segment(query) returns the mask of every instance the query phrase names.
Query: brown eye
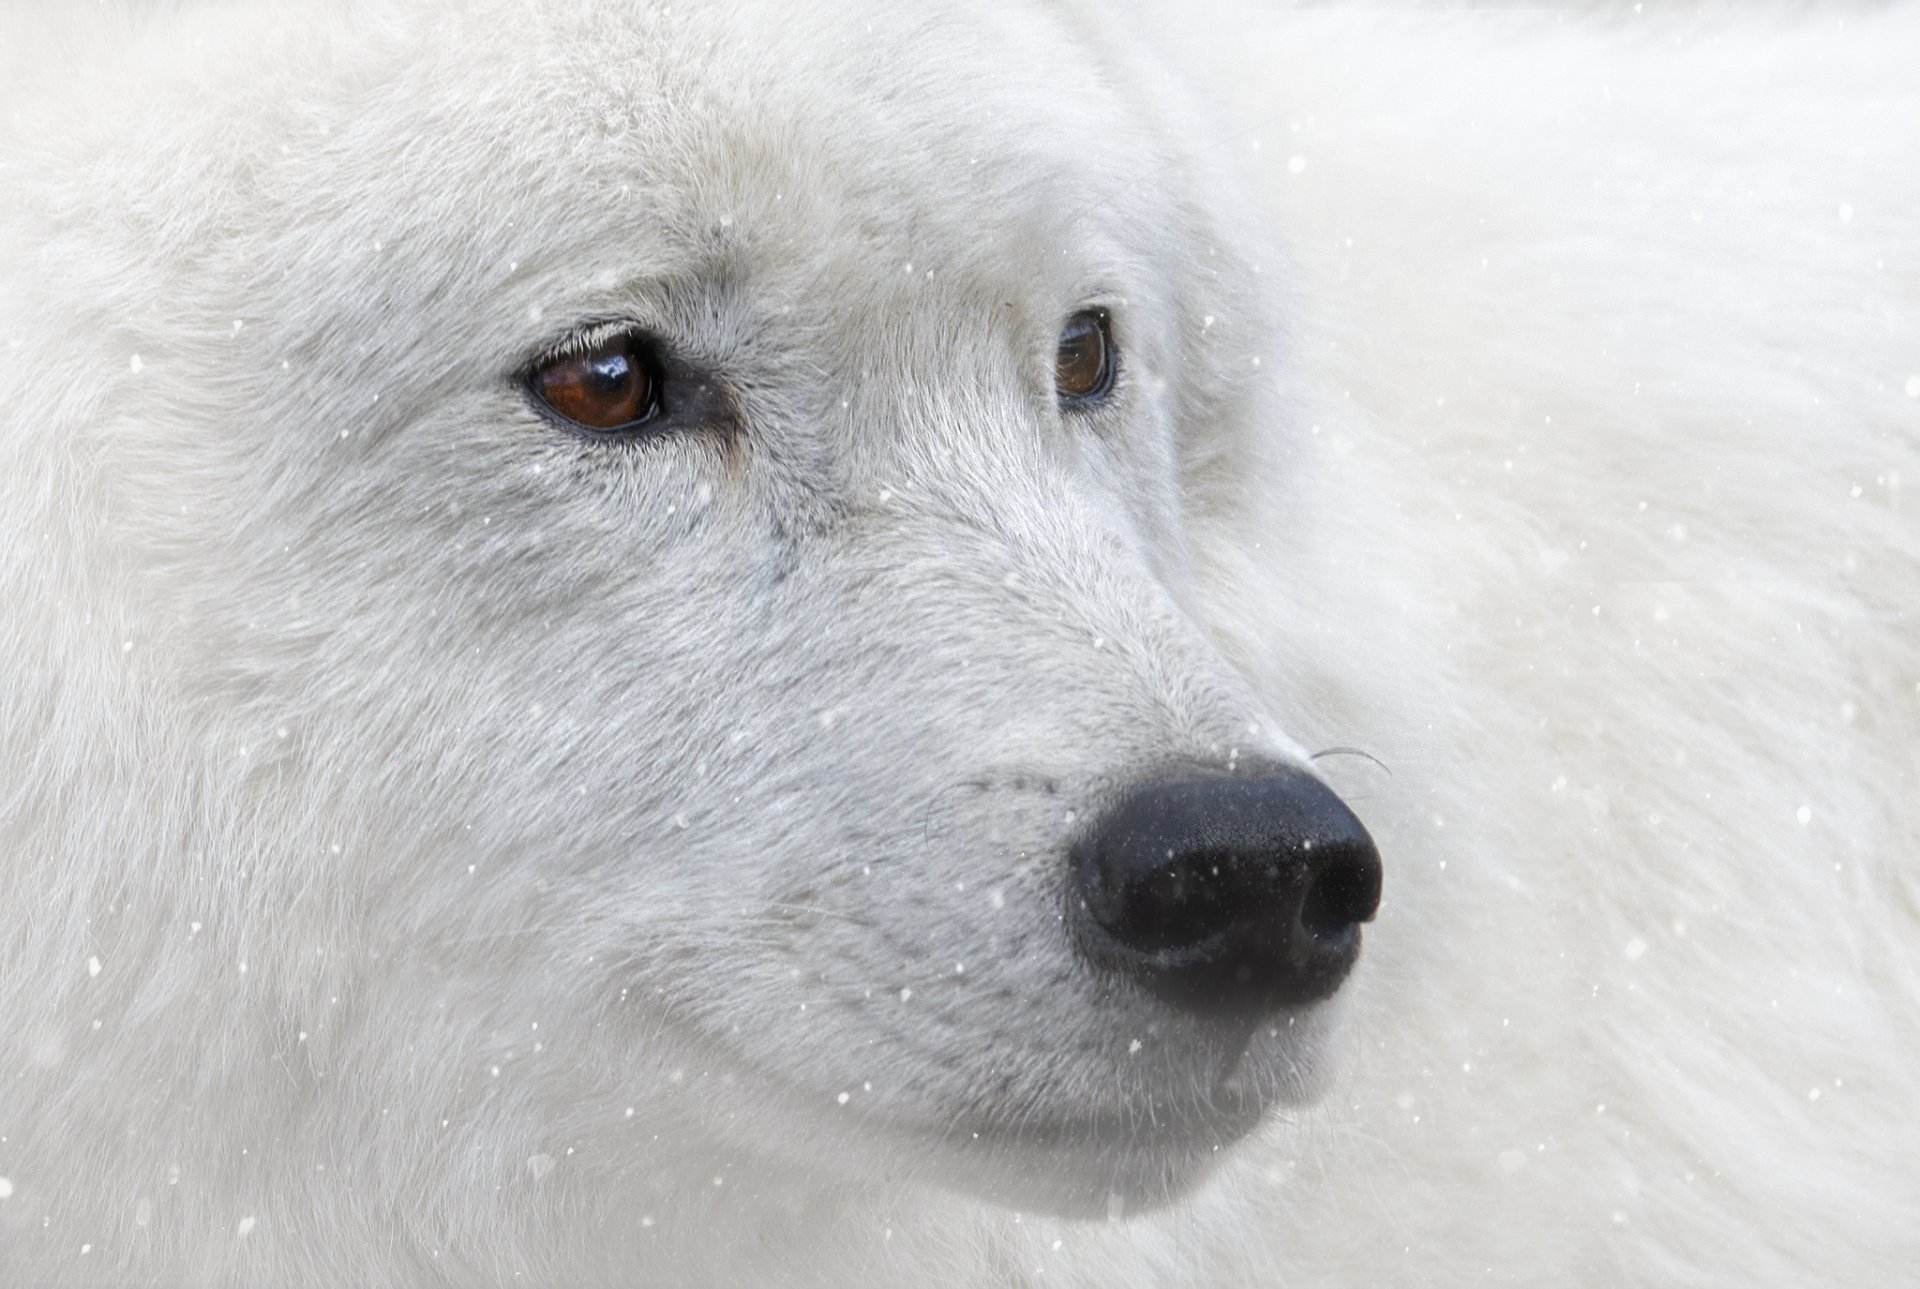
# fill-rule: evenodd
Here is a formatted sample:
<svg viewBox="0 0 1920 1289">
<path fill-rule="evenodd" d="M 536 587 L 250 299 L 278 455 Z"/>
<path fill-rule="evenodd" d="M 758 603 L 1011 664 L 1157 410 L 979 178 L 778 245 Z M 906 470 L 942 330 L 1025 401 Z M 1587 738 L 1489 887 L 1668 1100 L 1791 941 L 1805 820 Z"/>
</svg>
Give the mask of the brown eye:
<svg viewBox="0 0 1920 1289">
<path fill-rule="evenodd" d="M 660 382 L 654 356 L 643 339 L 631 333 L 615 333 L 580 351 L 562 354 L 544 362 L 532 373 L 529 383 L 534 394 L 558 415 L 585 429 L 604 432 L 632 429 L 648 421 L 660 410 Z"/>
<path fill-rule="evenodd" d="M 1059 339 L 1056 360 L 1056 391 L 1061 400 L 1068 403 L 1091 401 L 1103 397 L 1111 388 L 1114 380 L 1115 352 L 1110 333 L 1108 315 L 1105 310 L 1090 309 L 1080 311 L 1067 320 Z"/>
</svg>

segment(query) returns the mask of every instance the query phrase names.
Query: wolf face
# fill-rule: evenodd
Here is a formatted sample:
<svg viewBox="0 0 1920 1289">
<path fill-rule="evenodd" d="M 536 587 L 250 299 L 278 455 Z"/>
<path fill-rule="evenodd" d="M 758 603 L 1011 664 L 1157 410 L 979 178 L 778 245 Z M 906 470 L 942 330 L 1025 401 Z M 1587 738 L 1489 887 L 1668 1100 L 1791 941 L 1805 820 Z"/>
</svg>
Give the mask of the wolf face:
<svg viewBox="0 0 1920 1289">
<path fill-rule="evenodd" d="M 132 1169 L 164 1170 L 212 1103 L 399 1203 L 425 1177 L 568 1172 L 645 1197 L 729 1158 L 782 1160 L 828 1182 L 852 1174 L 963 1188 L 1010 1205 L 1099 1214 L 1181 1195 L 1272 1108 L 1313 1092 L 1337 987 L 1379 887 L 1365 832 L 1304 771 L 1284 695 L 1259 694 L 1222 629 L 1218 565 L 1259 489 L 1287 489 L 1283 327 L 1266 287 L 1281 267 L 1241 219 L 1165 79 L 1084 15 L 1024 8 L 486 3 L 174 18 L 133 91 L 97 86 L 111 109 L 70 124 L 97 169 L 37 187 L 15 220 L 54 231 L 14 299 L 59 299 L 66 319 L 13 361 L 56 413 L 11 425 L 9 449 L 43 485 L 17 509 L 10 583 L 43 628 L 16 650 L 71 681 L 93 715 L 23 712 L 10 758 L 62 720 L 109 721 L 128 750 L 102 875 L 65 881 L 130 1011 L 106 1060 L 143 1064 L 184 1100 Z M 52 859 L 95 834 L 53 787 L 14 824 Z M 271 1191 L 274 1166 L 206 1160 L 202 1176 Z M 1207 831 L 1227 796 L 1248 804 L 1232 837 Z M 70 231 L 71 194 L 119 216 Z M 52 1007 L 27 1029 L 65 1043 Z M 223 1047 L 227 1025 L 266 1040 Z"/>
</svg>

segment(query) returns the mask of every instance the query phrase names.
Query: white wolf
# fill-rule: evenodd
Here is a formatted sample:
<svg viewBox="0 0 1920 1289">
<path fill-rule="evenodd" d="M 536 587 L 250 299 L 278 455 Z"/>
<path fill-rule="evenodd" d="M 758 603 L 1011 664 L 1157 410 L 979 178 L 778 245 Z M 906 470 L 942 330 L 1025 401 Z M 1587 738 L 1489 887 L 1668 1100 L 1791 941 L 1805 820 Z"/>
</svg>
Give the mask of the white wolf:
<svg viewBox="0 0 1920 1289">
<path fill-rule="evenodd" d="M 7 1284 L 1894 1283 L 1920 1259 L 1920 824 L 1920 528 L 1906 491 L 1920 475 L 1920 113 L 1914 8 L 1753 24 L 1247 11 L 1203 34 L 1058 4 L 332 0 L 9 12 L 0 28 L 0 603 L 0 1282 Z M 1177 39 L 1249 104 L 1223 123 L 1161 67 Z"/>
</svg>

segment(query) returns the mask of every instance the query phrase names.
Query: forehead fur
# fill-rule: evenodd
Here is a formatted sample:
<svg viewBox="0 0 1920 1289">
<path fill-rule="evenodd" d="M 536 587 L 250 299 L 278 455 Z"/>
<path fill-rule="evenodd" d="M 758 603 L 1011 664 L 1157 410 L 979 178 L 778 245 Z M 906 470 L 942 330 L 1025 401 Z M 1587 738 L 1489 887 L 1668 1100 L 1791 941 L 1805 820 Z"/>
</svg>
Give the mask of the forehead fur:
<svg viewBox="0 0 1920 1289">
<path fill-rule="evenodd" d="M 902 369 L 894 391 L 1044 372 L 1060 317 L 1085 300 L 1126 305 L 1140 369 L 1155 373 L 1187 438 L 1188 487 L 1197 514 L 1247 484 L 1238 434 L 1252 419 L 1235 413 L 1275 340 L 1259 298 L 1264 250 L 1165 78 L 1109 37 L 1108 21 L 1074 8 L 977 5 L 602 4 L 475 0 L 466 4 L 156 5 L 87 20 L 89 30 L 139 31 L 132 53 L 81 66 L 75 92 L 39 96 L 12 116 L 6 163 L 30 182 L 10 210 L 19 240 L 44 248 L 8 293 L 23 317 L 54 313 L 144 356 L 147 367 L 131 422 L 98 415 L 129 390 L 125 372 L 89 385 L 69 434 L 113 423 L 106 459 L 161 478 L 177 465 L 188 426 L 227 434 L 263 419 L 378 437 L 480 382 L 499 383 L 571 327 L 616 315 L 656 322 L 751 384 L 813 390 L 822 401 L 859 399 L 878 367 Z M 165 443 L 141 444 L 174 376 L 183 408 L 233 403 L 234 415 L 180 417 Z M 765 379 L 778 364 L 798 365 L 802 381 Z M 979 67 L 993 68 L 992 95 L 979 95 Z M 1201 314 L 1222 322 L 1204 335 L 1189 324 Z"/>
<path fill-rule="evenodd" d="M 14 113 L 9 166 L 26 175 L 43 165 L 59 178 L 24 199 L 57 248 L 66 210 L 111 208 L 131 274 L 88 227 L 89 246 L 59 272 L 95 280 L 55 290 L 192 330 L 224 325 L 234 299 L 262 301 L 261 312 L 324 329 L 308 341 L 343 351 L 395 310 L 440 305 L 439 325 L 461 327 L 469 353 L 497 362 L 525 356 L 527 310 L 561 314 L 583 285 L 643 276 L 657 283 L 751 283 L 771 309 L 853 312 L 910 297 L 979 314 L 1179 281 L 1197 313 L 1253 312 L 1245 281 L 1260 271 L 1261 239 L 1240 223 L 1164 78 L 1105 37 L 1108 20 L 1072 9 L 938 3 L 916 7 L 747 4 L 607 5 L 480 0 L 465 5 L 141 6 L 92 23 L 149 28 L 128 60 L 104 59 L 73 93 L 43 96 Z M 994 69 L 991 100 L 977 105 L 979 67 Z M 344 20 L 357 25 L 353 42 L 322 39 Z M 1172 225 L 1197 230 L 1172 247 L 1157 231 Z M 98 159 L 75 175 L 74 154 Z M 213 98 L 218 112 L 183 108 Z"/>
<path fill-rule="evenodd" d="M 190 250 L 209 221 L 246 218 L 251 204 L 304 201 L 313 221 L 463 238 L 469 251 L 509 250 L 560 234 L 559 255 L 596 219 L 625 219 L 653 254 L 686 254 L 723 227 L 750 238 L 755 210 L 778 203 L 783 235 L 840 230 L 890 253 L 950 230 L 955 270 L 1025 281 L 1059 246 L 1029 247 L 1030 235 L 1086 217 L 1078 232 L 1099 228 L 1102 209 L 1159 217 L 1194 178 L 1164 116 L 1168 95 L 1099 48 L 1099 20 L 1016 6 L 927 4 L 906 12 L 884 6 L 729 4 L 632 5 L 479 0 L 470 4 L 247 8 L 200 4 L 120 25 L 149 27 L 128 59 L 97 58 L 93 80 L 16 113 L 13 146 L 30 167 L 36 142 L 61 131 L 63 149 L 111 156 L 114 175 L 93 175 L 161 251 Z M 357 166 L 381 168 L 382 198 L 349 210 L 329 205 L 325 182 Z M 165 110 L 212 96 L 221 113 Z M 323 39 L 344 20 L 356 26 L 353 42 Z M 980 102 L 980 67 L 992 67 L 991 102 Z M 180 211 L 169 193 L 192 190 L 194 207 Z"/>
</svg>

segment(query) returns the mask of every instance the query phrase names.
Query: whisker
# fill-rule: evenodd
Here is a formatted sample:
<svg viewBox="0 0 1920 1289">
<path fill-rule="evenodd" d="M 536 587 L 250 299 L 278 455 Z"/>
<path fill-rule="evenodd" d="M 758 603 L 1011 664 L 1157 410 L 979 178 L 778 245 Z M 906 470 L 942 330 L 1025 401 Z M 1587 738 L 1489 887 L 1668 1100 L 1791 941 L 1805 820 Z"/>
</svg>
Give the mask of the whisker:
<svg viewBox="0 0 1920 1289">
<path fill-rule="evenodd" d="M 1310 754 L 1309 761 L 1317 761 L 1326 757 L 1339 755 L 1354 756 L 1370 761 L 1391 777 L 1392 771 L 1382 760 L 1363 749 L 1349 746 L 1335 746 Z"/>
<path fill-rule="evenodd" d="M 944 797 L 956 788 L 970 787 L 978 791 L 986 791 L 990 786 L 989 782 L 978 780 L 961 780 L 947 784 L 932 794 L 927 803 L 923 817 L 923 846 L 930 847 L 933 818 L 935 811 Z"/>
</svg>

